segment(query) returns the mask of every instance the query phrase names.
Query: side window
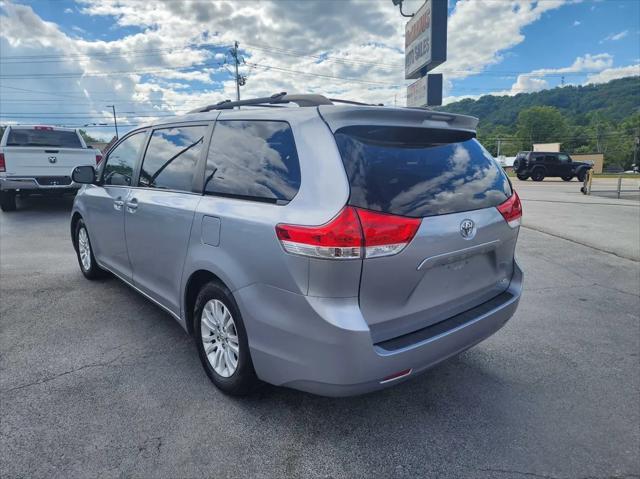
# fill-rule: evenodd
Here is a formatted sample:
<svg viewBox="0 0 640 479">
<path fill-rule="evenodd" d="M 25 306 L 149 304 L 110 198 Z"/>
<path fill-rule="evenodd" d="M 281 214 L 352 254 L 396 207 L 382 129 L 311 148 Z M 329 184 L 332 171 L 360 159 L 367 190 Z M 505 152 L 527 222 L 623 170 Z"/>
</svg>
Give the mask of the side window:
<svg viewBox="0 0 640 479">
<path fill-rule="evenodd" d="M 143 160 L 138 186 L 185 191 L 191 192 L 197 163 L 202 151 L 207 126 L 187 126 L 183 127 L 161 129 L 155 130 L 152 135 Z"/>
<path fill-rule="evenodd" d="M 275 202 L 281 201 L 288 202 L 295 196 L 299 188 L 301 179 L 299 162 L 292 131 L 288 123 L 280 121 L 261 121 L 223 120 L 216 123 L 208 156 L 205 177 L 205 193 L 262 201 Z"/>
<path fill-rule="evenodd" d="M 143 143 L 146 136 L 146 132 L 138 132 L 127 138 L 113 149 L 109 154 L 103 168 L 102 183 L 106 185 L 110 185 L 131 186 L 133 174 L 138 156 Z"/>
<path fill-rule="evenodd" d="M 559 156 L 558 154 L 558 158 L 561 163 L 567 163 L 570 161 L 568 155 L 564 154 L 560 154 Z"/>
<path fill-rule="evenodd" d="M 558 163 L 558 159 L 557 156 L 553 155 L 546 155 L 545 160 L 546 163 L 552 164 L 556 164 Z"/>
</svg>

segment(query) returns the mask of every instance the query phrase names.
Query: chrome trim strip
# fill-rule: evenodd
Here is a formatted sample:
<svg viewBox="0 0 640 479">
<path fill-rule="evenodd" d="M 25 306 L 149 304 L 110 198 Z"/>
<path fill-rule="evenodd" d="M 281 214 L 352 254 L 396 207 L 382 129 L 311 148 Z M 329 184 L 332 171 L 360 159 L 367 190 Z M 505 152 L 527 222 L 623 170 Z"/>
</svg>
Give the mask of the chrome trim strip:
<svg viewBox="0 0 640 479">
<path fill-rule="evenodd" d="M 404 378 L 408 376 L 412 373 L 413 369 L 411 367 L 406 373 L 386 380 L 379 381 L 379 384 L 385 384 Z"/>
<path fill-rule="evenodd" d="M 120 275 L 109 268 L 105 266 L 96 259 L 97 264 L 103 269 L 107 270 L 127 285 L 165 311 L 171 315 L 180 322 L 182 322 L 181 318 L 168 308 L 160 303 L 156 300 L 124 278 Z"/>
</svg>

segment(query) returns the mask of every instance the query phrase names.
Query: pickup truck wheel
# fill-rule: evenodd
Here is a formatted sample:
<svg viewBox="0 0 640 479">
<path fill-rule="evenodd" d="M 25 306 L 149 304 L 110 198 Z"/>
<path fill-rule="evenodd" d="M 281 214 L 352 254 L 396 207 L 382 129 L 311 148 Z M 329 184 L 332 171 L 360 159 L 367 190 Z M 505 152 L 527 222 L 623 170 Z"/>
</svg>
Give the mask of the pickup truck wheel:
<svg viewBox="0 0 640 479">
<path fill-rule="evenodd" d="M 531 174 L 531 176 L 532 180 L 538 182 L 542 181 L 545 177 L 545 173 L 543 169 L 541 168 L 535 168 Z"/>
<path fill-rule="evenodd" d="M 526 181 L 529 177 L 529 175 L 523 174 L 516 174 L 517 178 L 522 181 Z"/>
<path fill-rule="evenodd" d="M 106 276 L 106 271 L 100 268 L 96 262 L 92 249 L 87 229 L 82 218 L 77 223 L 75 233 L 75 246 L 78 260 L 81 271 L 86 278 L 92 280 Z"/>
<path fill-rule="evenodd" d="M 572 180 L 573 178 L 573 176 L 563 176 L 562 179 L 563 181 L 567 181 L 567 182 Z"/>
<path fill-rule="evenodd" d="M 0 191 L 0 209 L 4 212 L 15 211 L 17 207 L 16 204 L 16 195 L 15 191 Z"/>
<path fill-rule="evenodd" d="M 235 302 L 229 290 L 217 282 L 209 282 L 202 287 L 196 299 L 193 313 L 194 323 L 193 329 L 197 347 L 202 364 L 207 374 L 216 387 L 225 393 L 236 396 L 248 395 L 260 383 L 255 373 L 249 351 L 247 335 L 242 318 Z"/>
</svg>

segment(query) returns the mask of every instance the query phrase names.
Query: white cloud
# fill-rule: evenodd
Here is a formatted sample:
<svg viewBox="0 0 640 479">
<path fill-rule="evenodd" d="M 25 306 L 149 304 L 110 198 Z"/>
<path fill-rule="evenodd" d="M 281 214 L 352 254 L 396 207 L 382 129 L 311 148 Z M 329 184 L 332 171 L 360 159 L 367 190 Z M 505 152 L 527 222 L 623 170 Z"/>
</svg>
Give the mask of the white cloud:
<svg viewBox="0 0 640 479">
<path fill-rule="evenodd" d="M 600 43 L 603 43 L 607 41 L 617 41 L 622 39 L 629 35 L 629 30 L 625 30 L 614 34 L 611 34 L 606 37 L 602 40 L 601 39 Z"/>
<path fill-rule="evenodd" d="M 30 79 L 3 80 L 2 95 L 11 111 L 33 112 L 54 109 L 58 112 L 84 111 L 100 119 L 110 119 L 105 104 L 119 103 L 119 121 L 124 124 L 152 120 L 151 116 L 187 111 L 199 105 L 235 97 L 233 78 L 222 65 L 225 55 L 210 44 L 229 45 L 238 40 L 247 63 L 240 70 L 250 78 L 241 93 L 245 97 L 266 95 L 278 91 L 322 93 L 365 101 L 404 104 L 407 83 L 403 76 L 403 38 L 405 21 L 390 2 L 361 0 L 342 2 L 219 1 L 210 3 L 196 0 L 149 2 L 134 0 L 78 0 L 80 13 L 112 20 L 117 27 L 134 27 L 137 31 L 112 41 L 92 40 L 67 35 L 54 23 L 44 21 L 29 5 L 1 2 L 3 28 L 0 32 L 0 45 L 4 56 L 29 55 L 64 55 L 62 59 L 52 63 L 3 65 L 3 75 L 22 74 L 35 75 Z M 485 2 L 458 0 L 449 18 L 448 61 L 439 70 L 445 73 L 447 80 L 464 78 L 500 62 L 510 49 L 524 40 L 524 29 L 541 18 L 544 13 L 560 7 L 572 0 L 510 0 Z M 9 86 L 49 93 L 31 95 L 48 100 L 35 108 L 32 103 L 19 103 L 30 94 Z M 539 88 L 544 79 L 517 80 L 523 88 Z M 36 75 L 45 72 L 66 73 L 70 78 L 56 79 Z M 406 0 L 405 11 L 415 11 L 423 0 Z M 198 82 L 198 88 L 189 88 L 192 82 Z"/>
<path fill-rule="evenodd" d="M 69 14 L 73 13 L 73 9 L 69 8 L 65 8 L 64 12 L 65 14 Z"/>
<path fill-rule="evenodd" d="M 574 28 L 576 26 L 582 25 L 580 24 L 582 23 L 578 20 L 575 20 L 573 23 Z"/>
<path fill-rule="evenodd" d="M 521 43 L 525 38 L 522 29 L 538 20 L 546 12 L 560 7 L 569 2 L 562 0 L 552 0 L 541 2 L 515 1 L 499 1 L 483 2 L 472 0 L 461 0 L 456 3 L 455 8 L 448 21 L 448 61 L 436 71 L 445 72 L 449 78 L 463 78 L 471 75 L 471 72 L 480 72 L 488 66 L 499 63 L 502 59 L 505 51 Z"/>
<path fill-rule="evenodd" d="M 545 77 L 556 76 L 566 74 L 573 74 L 593 72 L 597 72 L 611 67 L 613 63 L 613 56 L 606 53 L 593 55 L 588 54 L 576 58 L 570 66 L 555 69 L 551 68 L 542 69 L 538 69 L 526 74 L 518 75 L 517 79 L 509 91 L 496 93 L 497 94 L 515 95 L 521 93 L 534 92 L 549 88 L 549 84 Z"/>
<path fill-rule="evenodd" d="M 613 68 L 608 68 L 598 73 L 594 74 L 588 76 L 584 84 L 590 84 L 605 83 L 612 80 L 632 76 L 640 76 L 640 63 L 636 63 L 638 64 L 621 67 Z"/>
</svg>

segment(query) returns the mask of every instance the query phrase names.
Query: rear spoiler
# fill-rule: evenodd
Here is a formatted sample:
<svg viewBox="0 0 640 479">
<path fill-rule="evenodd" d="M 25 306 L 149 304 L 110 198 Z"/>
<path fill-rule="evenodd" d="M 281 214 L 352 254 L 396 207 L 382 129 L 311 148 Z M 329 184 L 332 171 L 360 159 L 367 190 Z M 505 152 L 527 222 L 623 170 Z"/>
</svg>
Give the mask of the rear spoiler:
<svg viewBox="0 0 640 479">
<path fill-rule="evenodd" d="M 398 126 L 446 129 L 470 132 L 475 134 L 478 122 L 477 118 L 469 116 L 416 108 L 399 108 L 358 106 L 354 107 L 320 105 L 317 109 L 334 134 L 339 129 L 346 126 L 359 125 Z"/>
</svg>

